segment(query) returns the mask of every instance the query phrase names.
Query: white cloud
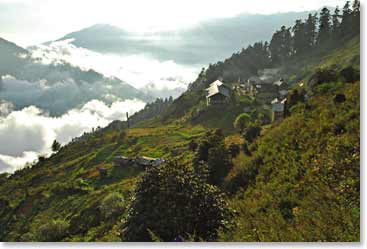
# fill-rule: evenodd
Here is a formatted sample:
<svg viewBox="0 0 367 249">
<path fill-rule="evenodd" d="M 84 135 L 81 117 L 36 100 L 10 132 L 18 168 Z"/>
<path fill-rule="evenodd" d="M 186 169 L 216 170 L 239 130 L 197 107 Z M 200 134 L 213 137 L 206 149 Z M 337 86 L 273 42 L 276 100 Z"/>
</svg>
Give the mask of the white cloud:
<svg viewBox="0 0 367 249">
<path fill-rule="evenodd" d="M 180 65 L 171 60 L 162 62 L 158 60 L 150 58 L 142 54 L 123 56 L 108 54 L 103 54 L 77 47 L 69 42 L 73 41 L 70 39 L 51 43 L 49 46 L 43 45 L 36 46 L 31 48 L 32 58 L 37 58 L 40 62 L 45 64 L 56 63 L 63 63 L 66 61 L 75 66 L 80 67 L 85 70 L 92 69 L 103 74 L 108 77 L 115 76 L 123 81 L 132 85 L 137 88 L 143 89 L 148 88 L 152 90 L 164 92 L 169 91 L 175 92 L 176 96 L 184 91 L 189 83 L 193 81 L 197 77 L 199 66 L 188 66 Z M 181 91 L 176 91 L 178 89 Z"/>
<path fill-rule="evenodd" d="M 87 103 L 81 109 L 72 109 L 65 114 L 59 117 L 52 117 L 35 106 L 30 106 L 18 111 L 14 111 L 6 116 L 0 117 L 0 148 L 0 172 L 6 171 L 11 172 L 24 166 L 25 162 L 33 161 L 38 155 L 50 153 L 50 148 L 53 141 L 55 139 L 63 144 L 70 142 L 72 138 L 77 137 L 85 132 L 89 131 L 98 126 L 103 127 L 114 120 L 124 120 L 127 111 L 131 114 L 143 108 L 146 104 L 140 100 L 132 99 L 133 100 L 117 101 L 109 106 L 99 100 L 93 100 Z"/>
<path fill-rule="evenodd" d="M 27 106 L 34 105 L 39 107 L 54 114 L 62 114 L 73 108 L 79 107 L 91 100 L 96 99 L 101 100 L 108 104 L 111 104 L 116 101 L 124 99 L 132 98 L 131 95 L 136 96 L 135 93 L 126 88 L 126 84 L 123 84 L 119 81 L 115 81 L 103 80 L 92 83 L 75 82 L 70 76 L 66 75 L 55 81 L 50 82 L 46 80 L 30 81 L 16 79 L 14 76 L 6 75 L 2 77 L 2 89 L 0 92 L 0 99 L 2 99 L 12 103 L 19 109 Z M 9 108 L 9 103 L 5 106 L 5 102 L 0 109 L 4 111 L 6 106 Z"/>
</svg>

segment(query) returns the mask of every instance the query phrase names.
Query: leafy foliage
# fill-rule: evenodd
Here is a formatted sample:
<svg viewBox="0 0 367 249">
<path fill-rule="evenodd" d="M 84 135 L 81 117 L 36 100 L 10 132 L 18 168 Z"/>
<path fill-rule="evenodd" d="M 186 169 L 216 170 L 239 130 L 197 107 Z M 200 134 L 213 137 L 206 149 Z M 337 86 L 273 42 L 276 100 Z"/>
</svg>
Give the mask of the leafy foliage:
<svg viewBox="0 0 367 249">
<path fill-rule="evenodd" d="M 42 241 L 53 242 L 62 240 L 66 235 L 67 237 L 67 233 L 69 226 L 68 222 L 65 221 L 60 219 L 56 219 L 58 220 L 52 220 L 44 224 L 40 225 L 38 229 L 37 230 L 35 237 L 35 241 Z"/>
<path fill-rule="evenodd" d="M 246 113 L 244 113 L 240 114 L 235 120 L 234 125 L 235 128 L 239 129 L 239 130 L 241 134 L 246 127 L 250 121 L 251 120 L 251 116 L 250 115 Z"/>
<path fill-rule="evenodd" d="M 201 238 L 205 240 L 212 241 L 217 238 L 217 229 L 225 227 L 231 214 L 221 192 L 214 186 L 207 183 L 200 177 L 197 174 L 192 167 L 171 162 L 166 165 L 148 170 L 143 176 L 136 189 L 134 199 L 130 206 L 123 232 L 123 239 L 129 241 L 151 241 L 150 233 L 152 232 L 157 236 L 165 241 L 172 241 L 179 235 L 185 237 L 192 235 L 197 239 Z"/>
<path fill-rule="evenodd" d="M 61 144 L 55 140 L 54 140 L 52 145 L 51 148 L 53 152 L 58 152 L 56 151 L 60 150 L 61 146 Z"/>
<path fill-rule="evenodd" d="M 124 199 L 122 195 L 119 193 L 113 192 L 106 196 L 102 201 L 100 207 L 101 212 L 103 217 L 106 219 L 116 218 L 123 213 L 125 207 L 124 203 Z"/>
</svg>

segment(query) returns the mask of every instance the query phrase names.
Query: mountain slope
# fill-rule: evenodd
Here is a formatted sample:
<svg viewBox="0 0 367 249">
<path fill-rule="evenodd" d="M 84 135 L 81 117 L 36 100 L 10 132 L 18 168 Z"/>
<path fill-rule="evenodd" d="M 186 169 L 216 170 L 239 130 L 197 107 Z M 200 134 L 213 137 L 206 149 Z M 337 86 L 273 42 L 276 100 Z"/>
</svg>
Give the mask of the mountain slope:
<svg viewBox="0 0 367 249">
<path fill-rule="evenodd" d="M 227 191 L 227 198 L 238 213 L 234 226 L 220 233 L 220 240 L 227 241 L 313 241 L 317 240 L 336 241 L 355 241 L 359 239 L 359 92 L 359 83 L 333 83 L 320 84 L 319 93 L 292 109 L 291 116 L 280 123 L 264 128 L 262 135 L 250 148 L 252 156 L 246 156 L 242 153 L 232 160 L 234 165 L 224 184 Z M 0 238 L 4 241 L 29 241 L 50 239 L 41 234 L 56 228 L 59 233 L 55 240 L 66 241 L 121 241 L 121 228 L 131 200 L 134 187 L 143 171 L 133 166 L 116 166 L 113 162 L 113 156 L 123 155 L 134 157 L 138 155 L 176 159 L 184 163 L 191 163 L 194 153 L 190 148 L 192 141 L 199 141 L 206 138 L 207 125 L 197 124 L 192 125 L 183 119 L 172 116 L 165 125 L 156 120 L 139 125 L 143 127 L 126 129 L 126 122 L 114 122 L 104 129 L 96 131 L 78 138 L 47 159 L 41 158 L 39 162 L 10 176 L 4 174 L 0 175 L 0 223 L 2 228 Z M 106 216 L 104 205 L 116 205 L 110 202 L 111 195 L 123 196 L 112 216 Z M 327 57 L 323 63 L 327 65 L 339 57 L 341 51 L 347 55 L 357 44 L 353 43 Z M 226 139 L 227 146 L 233 143 L 242 145 L 242 138 L 232 132 Z M 346 102 L 338 103 L 334 101 L 336 94 L 345 94 Z M 220 117 L 216 116 L 216 122 L 212 121 L 212 127 L 220 127 Z M 101 168 L 107 170 L 106 176 L 98 172 Z M 337 63 L 349 63 L 344 60 Z"/>
<path fill-rule="evenodd" d="M 278 125 L 273 125 L 252 147 L 252 156 L 248 157 L 242 154 L 235 160 L 239 163 L 233 168 L 227 179 L 228 188 L 237 194 L 231 198 L 233 207 L 239 212 L 237 224 L 233 230 L 222 233 L 222 240 L 231 241 L 359 241 L 360 231 L 359 221 L 360 217 L 359 196 L 360 174 L 359 114 L 360 116 L 359 82 L 339 84 L 333 81 L 334 87 L 319 93 L 308 101 L 299 105 L 293 111 L 291 115 Z M 344 94 L 346 102 L 335 102 L 336 94 Z"/>
</svg>

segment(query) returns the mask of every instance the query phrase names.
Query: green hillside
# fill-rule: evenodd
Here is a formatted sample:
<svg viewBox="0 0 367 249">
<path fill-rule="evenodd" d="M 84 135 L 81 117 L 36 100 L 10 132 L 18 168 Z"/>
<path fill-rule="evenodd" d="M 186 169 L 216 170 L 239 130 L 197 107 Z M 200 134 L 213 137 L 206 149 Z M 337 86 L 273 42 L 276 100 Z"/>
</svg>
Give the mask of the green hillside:
<svg viewBox="0 0 367 249">
<path fill-rule="evenodd" d="M 202 71 L 186 92 L 174 101 L 157 101 L 131 119 L 131 127 L 125 122 L 115 121 L 107 127 L 85 134 L 66 145 L 52 155 L 11 174 L 0 174 L 0 241 L 240 241 L 360 241 L 360 130 L 359 35 L 352 35 L 339 44 L 325 42 L 315 47 L 310 55 L 295 53 L 280 64 L 273 64 L 274 56 L 262 65 L 240 71 L 241 66 L 250 64 L 248 52 L 265 51 L 267 46 L 260 45 L 255 49 L 245 50 Z M 256 70 L 275 65 L 280 67 L 290 83 L 285 117 L 277 122 L 272 122 L 270 108 L 257 99 L 238 90 L 237 72 L 250 75 Z M 226 105 L 206 106 L 206 89 L 211 80 L 225 71 L 228 85 L 235 87 Z M 167 163 L 144 170 L 130 162 L 123 166 L 114 162 L 115 156 L 163 158 Z M 241 129 L 237 117 L 244 112 L 244 108 L 250 108 L 249 112 L 242 116 L 244 124 Z"/>
<path fill-rule="evenodd" d="M 251 157 L 247 157 L 242 154 L 236 159 L 237 163 L 227 178 L 227 188 L 234 194 L 230 197 L 232 205 L 239 213 L 236 227 L 232 231 L 222 233 L 222 239 L 229 241 L 359 241 L 359 225 L 360 213 L 359 190 L 360 183 L 359 176 L 360 157 L 359 114 L 359 83 L 350 84 L 346 83 L 315 97 L 304 103 L 298 105 L 290 117 L 267 131 L 253 146 Z M 335 95 L 343 93 L 346 97 L 346 101 L 342 103 L 334 103 Z"/>
</svg>

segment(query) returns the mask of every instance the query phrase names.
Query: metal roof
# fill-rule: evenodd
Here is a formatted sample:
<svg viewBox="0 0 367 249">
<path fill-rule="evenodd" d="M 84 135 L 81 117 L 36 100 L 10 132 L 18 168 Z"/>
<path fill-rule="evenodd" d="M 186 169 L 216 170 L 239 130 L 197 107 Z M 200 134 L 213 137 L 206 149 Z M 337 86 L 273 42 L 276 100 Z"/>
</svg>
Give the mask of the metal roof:
<svg viewBox="0 0 367 249">
<path fill-rule="evenodd" d="M 205 89 L 208 91 L 207 98 L 209 98 L 217 94 L 221 94 L 227 97 L 230 97 L 230 90 L 228 86 L 227 86 L 222 82 L 218 80 L 217 80 L 212 83 L 211 83 L 209 88 Z"/>
</svg>

